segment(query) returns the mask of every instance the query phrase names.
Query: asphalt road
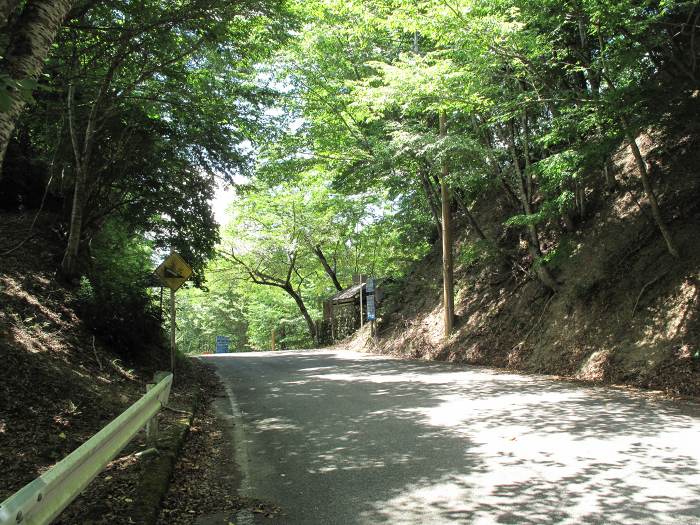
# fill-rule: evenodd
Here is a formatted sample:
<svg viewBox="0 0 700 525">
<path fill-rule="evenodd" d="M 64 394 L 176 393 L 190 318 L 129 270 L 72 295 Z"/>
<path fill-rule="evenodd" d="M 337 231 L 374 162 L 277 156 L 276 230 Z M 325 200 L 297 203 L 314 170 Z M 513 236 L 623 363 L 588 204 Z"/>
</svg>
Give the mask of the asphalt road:
<svg viewBox="0 0 700 525">
<path fill-rule="evenodd" d="M 243 495 L 269 500 L 283 508 L 284 516 L 266 523 L 313 524 L 427 523 L 604 524 L 700 524 L 700 406 L 663 400 L 618 389 L 587 387 L 537 376 L 526 376 L 475 368 L 392 359 L 348 352 L 309 351 L 229 354 L 204 358 L 215 364 L 231 398 L 222 401 L 222 417 L 234 422 L 233 436 Z"/>
</svg>

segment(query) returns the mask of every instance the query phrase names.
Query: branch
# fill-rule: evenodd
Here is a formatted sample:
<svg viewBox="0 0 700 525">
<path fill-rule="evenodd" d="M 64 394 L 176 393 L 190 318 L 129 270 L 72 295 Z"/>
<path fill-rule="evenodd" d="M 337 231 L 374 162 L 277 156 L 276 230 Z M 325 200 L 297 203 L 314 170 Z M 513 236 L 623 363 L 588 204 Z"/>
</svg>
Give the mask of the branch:
<svg viewBox="0 0 700 525">
<path fill-rule="evenodd" d="M 289 288 L 289 281 L 285 282 L 266 273 L 252 268 L 239 258 L 232 252 L 230 253 L 219 251 L 220 255 L 228 259 L 233 261 L 244 269 L 253 283 L 257 284 L 277 287 L 286 290 Z"/>
</svg>

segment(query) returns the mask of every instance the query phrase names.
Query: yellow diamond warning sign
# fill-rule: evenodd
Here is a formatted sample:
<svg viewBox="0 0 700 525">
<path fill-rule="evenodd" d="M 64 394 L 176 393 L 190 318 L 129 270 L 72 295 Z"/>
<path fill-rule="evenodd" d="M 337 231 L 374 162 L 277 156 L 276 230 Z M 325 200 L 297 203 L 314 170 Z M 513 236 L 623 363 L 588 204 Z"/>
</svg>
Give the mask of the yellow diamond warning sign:
<svg viewBox="0 0 700 525">
<path fill-rule="evenodd" d="M 174 291 L 180 288 L 191 275 L 193 270 L 178 253 L 172 252 L 156 270 L 155 273 L 164 285 Z"/>
</svg>

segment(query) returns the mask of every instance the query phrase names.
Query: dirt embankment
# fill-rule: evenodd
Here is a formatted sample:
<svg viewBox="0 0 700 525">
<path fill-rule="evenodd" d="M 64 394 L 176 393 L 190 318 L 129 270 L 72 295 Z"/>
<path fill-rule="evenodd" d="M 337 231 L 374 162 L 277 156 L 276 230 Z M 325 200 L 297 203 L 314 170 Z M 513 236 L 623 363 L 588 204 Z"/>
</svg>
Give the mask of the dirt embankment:
<svg viewBox="0 0 700 525">
<path fill-rule="evenodd" d="M 566 376 L 581 380 L 635 385 L 679 395 L 700 395 L 700 142 L 698 135 L 663 136 L 657 132 L 637 139 L 651 166 L 655 186 L 666 221 L 682 250 L 682 259 L 671 258 L 649 212 L 632 156 L 623 144 L 613 161 L 616 188 L 604 193 L 588 191 L 589 209 L 585 219 L 570 233 L 551 223 L 544 231 L 545 245 L 556 239 L 561 249 L 553 267 L 563 289 L 551 296 L 531 274 L 521 270 L 529 265 L 525 257 L 508 269 L 478 258 L 456 266 L 457 318 L 455 334 L 446 343 L 442 339 L 441 279 L 438 246 L 400 285 L 400 292 L 385 304 L 377 341 L 371 342 L 363 331 L 352 343 L 353 347 L 415 358 L 436 359 Z M 514 235 L 500 226 L 507 217 L 501 205 L 477 208 L 476 212 L 492 239 Z M 458 260 L 475 239 L 464 233 L 457 243 Z"/>
<path fill-rule="evenodd" d="M 129 361 L 116 350 L 103 345 L 82 321 L 74 308 L 76 292 L 59 284 L 54 275 L 61 252 L 57 235 L 52 230 L 54 222 L 51 217 L 44 217 L 33 229 L 34 234 L 18 249 L 0 256 L 0 357 L 3 372 L 0 387 L 0 502 L 45 471 L 92 436 L 142 395 L 155 370 L 169 368 L 168 351 L 157 347 L 144 349 L 138 361 Z M 59 523 L 128 523 L 134 504 L 140 498 L 136 493 L 147 458 L 136 454 L 146 448 L 145 437 L 140 433 L 60 518 Z M 6 252 L 26 239 L 34 211 L 23 215 L 0 213 L 0 252 Z M 171 396 L 172 407 L 191 407 L 193 398 L 198 392 L 200 372 L 183 362 Z M 177 413 L 165 411 L 162 416 L 163 434 L 180 417 Z"/>
</svg>

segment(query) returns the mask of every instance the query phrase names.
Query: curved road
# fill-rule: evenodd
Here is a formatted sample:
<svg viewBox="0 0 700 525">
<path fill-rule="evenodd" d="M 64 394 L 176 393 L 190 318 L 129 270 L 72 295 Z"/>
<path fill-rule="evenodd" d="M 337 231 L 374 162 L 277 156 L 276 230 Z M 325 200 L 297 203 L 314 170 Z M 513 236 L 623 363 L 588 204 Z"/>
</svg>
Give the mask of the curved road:
<svg viewBox="0 0 700 525">
<path fill-rule="evenodd" d="M 307 524 L 405 524 L 451 523 L 574 524 L 700 524 L 700 406 L 667 401 L 618 389 L 588 387 L 549 379 L 446 364 L 398 360 L 353 352 L 319 350 L 302 352 L 235 353 L 203 358 L 216 366 L 229 395 L 220 405 L 223 417 L 233 422 L 236 459 L 240 469 L 242 495 L 270 501 L 282 507 L 284 516 L 264 523 Z"/>
</svg>

